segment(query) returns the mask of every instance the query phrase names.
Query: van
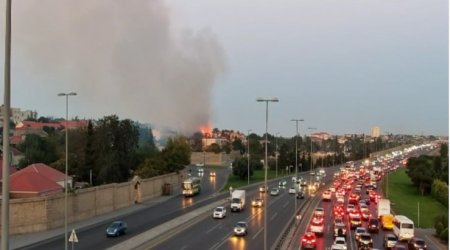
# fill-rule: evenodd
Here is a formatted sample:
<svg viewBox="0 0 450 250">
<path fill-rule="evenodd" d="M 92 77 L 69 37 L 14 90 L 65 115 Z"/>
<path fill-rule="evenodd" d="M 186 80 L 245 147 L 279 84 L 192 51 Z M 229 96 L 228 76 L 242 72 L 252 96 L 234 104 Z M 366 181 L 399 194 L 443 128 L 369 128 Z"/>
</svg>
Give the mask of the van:
<svg viewBox="0 0 450 250">
<path fill-rule="evenodd" d="M 408 240 L 414 237 L 414 224 L 412 220 L 411 220 L 407 217 L 403 215 L 396 215 L 394 218 L 394 223 L 393 230 L 394 234 L 398 239 L 399 241 Z"/>
<path fill-rule="evenodd" d="M 390 230 L 392 230 L 394 225 L 394 216 L 390 214 L 386 214 L 381 217 L 381 222 L 383 229 Z"/>
</svg>

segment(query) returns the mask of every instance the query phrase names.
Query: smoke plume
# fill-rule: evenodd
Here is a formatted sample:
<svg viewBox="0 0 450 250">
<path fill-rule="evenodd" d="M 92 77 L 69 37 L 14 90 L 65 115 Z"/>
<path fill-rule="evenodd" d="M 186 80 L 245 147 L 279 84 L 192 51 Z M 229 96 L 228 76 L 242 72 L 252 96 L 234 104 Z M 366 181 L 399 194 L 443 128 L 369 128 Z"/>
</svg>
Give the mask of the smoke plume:
<svg viewBox="0 0 450 250">
<path fill-rule="evenodd" d="M 53 92 L 59 90 L 76 91 L 79 108 L 74 108 L 83 116 L 97 118 L 112 114 L 118 114 L 120 118 L 126 118 L 170 127 L 187 133 L 198 130 L 199 126 L 210 121 L 211 103 L 211 91 L 217 79 L 223 73 L 225 65 L 223 51 L 214 34 L 207 29 L 197 31 L 187 30 L 177 33 L 172 22 L 170 9 L 161 0 L 76 0 L 29 0 L 27 1 L 15 1 L 13 7 L 13 44 L 15 56 L 23 61 L 15 67 L 23 68 L 33 81 L 30 85 Z"/>
</svg>

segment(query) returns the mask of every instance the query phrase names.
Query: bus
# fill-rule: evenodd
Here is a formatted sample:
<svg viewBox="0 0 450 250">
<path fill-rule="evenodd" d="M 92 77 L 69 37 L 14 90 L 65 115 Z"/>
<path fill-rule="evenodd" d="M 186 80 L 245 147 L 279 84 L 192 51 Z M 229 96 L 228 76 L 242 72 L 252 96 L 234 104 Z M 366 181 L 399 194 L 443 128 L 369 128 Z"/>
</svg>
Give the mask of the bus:
<svg viewBox="0 0 450 250">
<path fill-rule="evenodd" d="M 413 221 L 409 219 L 409 218 L 403 215 L 396 215 L 394 218 L 393 232 L 397 237 L 399 241 L 406 240 L 408 240 L 414 237 L 414 225 Z"/>
<path fill-rule="evenodd" d="M 194 196 L 195 195 L 200 193 L 201 189 L 201 184 L 200 186 L 201 179 L 197 177 L 191 177 L 183 181 L 181 188 L 182 188 L 182 194 L 186 197 Z"/>
</svg>

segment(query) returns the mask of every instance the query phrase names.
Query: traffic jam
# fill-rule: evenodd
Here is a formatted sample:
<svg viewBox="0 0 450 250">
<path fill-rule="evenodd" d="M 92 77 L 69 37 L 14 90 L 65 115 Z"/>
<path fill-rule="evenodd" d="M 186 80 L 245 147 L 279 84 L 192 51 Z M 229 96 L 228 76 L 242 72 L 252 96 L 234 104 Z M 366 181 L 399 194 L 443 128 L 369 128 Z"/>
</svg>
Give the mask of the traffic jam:
<svg viewBox="0 0 450 250">
<path fill-rule="evenodd" d="M 397 230 L 394 234 L 394 217 L 391 213 L 389 200 L 382 198 L 381 180 L 386 172 L 394 170 L 390 167 L 371 167 L 366 164 L 358 166 L 350 162 L 334 173 L 333 182 L 329 188 L 323 191 L 319 205 L 315 208 L 305 232 L 301 237 L 299 245 L 301 249 L 357 250 L 362 249 L 426 249 L 427 247 L 424 241 L 412 235 L 401 242 L 398 236 L 403 230 Z M 420 240 L 424 243 L 419 245 L 414 241 Z"/>
</svg>

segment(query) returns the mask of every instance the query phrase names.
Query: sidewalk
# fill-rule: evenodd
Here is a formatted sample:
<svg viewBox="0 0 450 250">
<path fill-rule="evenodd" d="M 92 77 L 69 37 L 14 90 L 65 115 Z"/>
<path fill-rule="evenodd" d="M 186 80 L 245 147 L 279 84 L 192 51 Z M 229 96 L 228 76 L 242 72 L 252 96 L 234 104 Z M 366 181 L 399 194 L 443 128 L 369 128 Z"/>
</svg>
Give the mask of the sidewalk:
<svg viewBox="0 0 450 250">
<path fill-rule="evenodd" d="M 173 197 L 179 193 L 173 192 L 175 193 L 169 196 L 161 196 L 150 199 L 141 203 L 137 204 L 124 208 L 102 215 L 98 216 L 74 223 L 68 224 L 68 232 L 70 237 L 70 233 L 74 228 L 76 232 L 77 229 L 89 227 L 105 221 L 110 221 L 117 217 L 124 216 L 149 207 L 158 204 L 167 200 Z M 46 231 L 33 233 L 14 235 L 10 235 L 10 249 L 16 249 L 20 248 L 39 242 L 51 239 L 63 235 L 64 230 L 64 226 L 62 227 L 53 229 Z"/>
</svg>

